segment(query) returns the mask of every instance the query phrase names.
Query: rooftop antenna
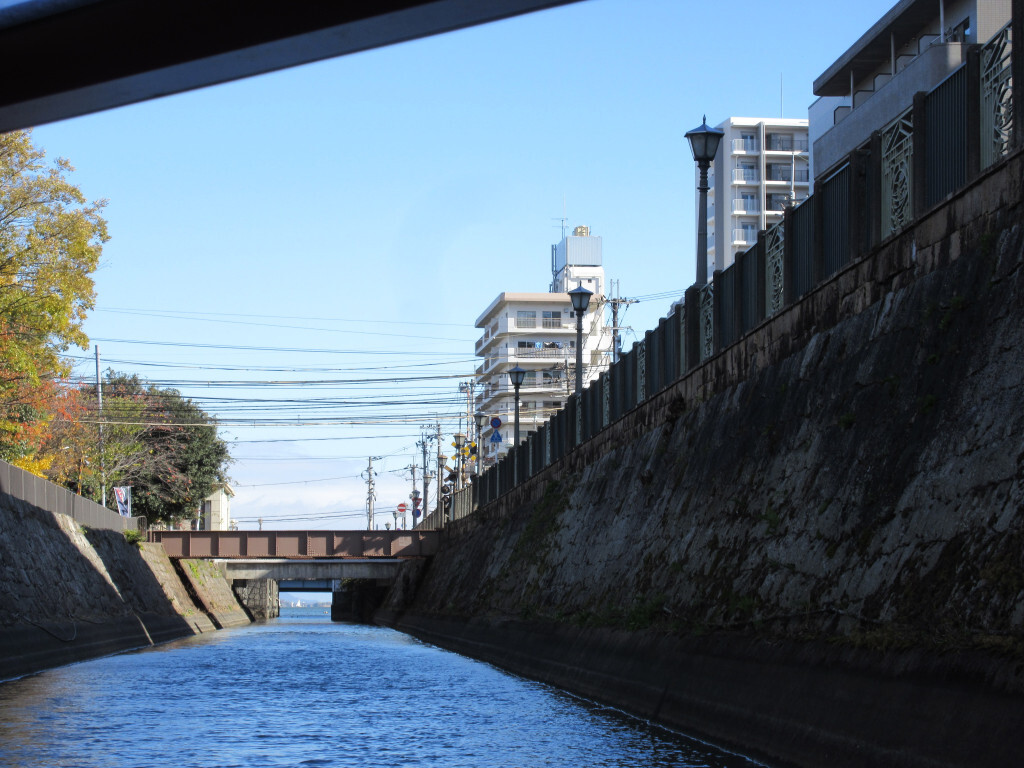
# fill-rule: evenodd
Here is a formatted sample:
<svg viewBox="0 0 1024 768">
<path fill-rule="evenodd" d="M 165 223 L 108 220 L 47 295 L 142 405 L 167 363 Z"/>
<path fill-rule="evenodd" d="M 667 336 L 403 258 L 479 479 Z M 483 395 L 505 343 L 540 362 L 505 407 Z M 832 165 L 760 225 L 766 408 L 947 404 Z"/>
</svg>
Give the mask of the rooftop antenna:
<svg viewBox="0 0 1024 768">
<path fill-rule="evenodd" d="M 566 224 L 567 220 L 566 213 L 566 204 L 565 195 L 563 192 L 563 210 L 561 218 L 556 218 L 552 219 L 560 222 L 561 239 L 564 239 L 566 235 Z"/>
</svg>

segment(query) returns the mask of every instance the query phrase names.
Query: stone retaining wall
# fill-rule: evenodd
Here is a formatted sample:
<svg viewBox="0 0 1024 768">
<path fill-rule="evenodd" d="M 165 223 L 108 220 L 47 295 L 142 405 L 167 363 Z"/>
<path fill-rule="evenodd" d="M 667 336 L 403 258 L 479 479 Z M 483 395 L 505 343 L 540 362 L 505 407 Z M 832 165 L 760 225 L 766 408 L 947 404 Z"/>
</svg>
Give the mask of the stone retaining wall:
<svg viewBox="0 0 1024 768">
<path fill-rule="evenodd" d="M 440 551 L 420 579 L 406 573 L 381 619 L 421 637 L 778 761 L 799 765 L 1011 765 L 1008 755 L 1024 754 L 1024 735 L 1012 724 L 1024 721 L 1024 302 L 1023 155 L 1017 154 L 878 249 L 510 494 L 447 529 Z"/>
<path fill-rule="evenodd" d="M 68 516 L 47 511 L 5 493 L 0 495 L 0 680 L 63 664 L 212 630 L 216 627 L 201 607 L 194 604 L 160 545 L 131 545 L 119 531 L 85 528 Z M 220 591 L 211 580 L 212 594 L 208 599 L 223 618 L 225 606 L 223 592 L 234 600 L 224 578 Z M 236 626 L 247 619 L 236 602 L 234 612 L 226 610 L 229 620 L 218 619 L 224 626 Z"/>
</svg>

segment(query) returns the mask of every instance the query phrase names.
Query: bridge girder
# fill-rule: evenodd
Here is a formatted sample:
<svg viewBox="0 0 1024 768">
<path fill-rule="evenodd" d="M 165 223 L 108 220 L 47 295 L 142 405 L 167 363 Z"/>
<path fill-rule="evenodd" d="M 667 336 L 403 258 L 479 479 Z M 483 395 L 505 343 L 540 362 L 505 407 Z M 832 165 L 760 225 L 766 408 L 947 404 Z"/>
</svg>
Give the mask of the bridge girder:
<svg viewBox="0 0 1024 768">
<path fill-rule="evenodd" d="M 368 0 L 360 3 L 334 2 L 283 3 L 254 0 L 244 3 L 225 0 L 24 0 L 0 5 L 0 72 L 6 73 L 0 91 L 0 132 L 28 127 L 324 59 L 415 39 L 577 1 L 573 0 Z"/>
<path fill-rule="evenodd" d="M 276 581 L 314 581 L 342 579 L 392 580 L 396 575 L 402 560 L 389 558 L 361 559 L 335 559 L 310 560 L 268 559 L 213 559 L 222 568 L 228 580 L 270 579 Z"/>
</svg>

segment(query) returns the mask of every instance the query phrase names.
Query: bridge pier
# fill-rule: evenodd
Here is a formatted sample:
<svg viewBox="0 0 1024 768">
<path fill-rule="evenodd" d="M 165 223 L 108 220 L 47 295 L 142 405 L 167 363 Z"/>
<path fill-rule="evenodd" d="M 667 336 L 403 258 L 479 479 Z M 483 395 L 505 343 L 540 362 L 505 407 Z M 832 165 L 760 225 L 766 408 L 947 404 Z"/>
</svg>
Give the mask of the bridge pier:
<svg viewBox="0 0 1024 768">
<path fill-rule="evenodd" d="M 279 590 L 277 581 L 273 579 L 236 579 L 232 581 L 233 589 L 239 601 L 249 613 L 254 620 L 265 620 L 278 617 L 280 613 Z"/>
<path fill-rule="evenodd" d="M 391 580 L 371 579 L 344 579 L 338 581 L 335 589 L 332 594 L 331 621 L 371 623 L 375 612 L 383 604 L 391 585 Z"/>
</svg>

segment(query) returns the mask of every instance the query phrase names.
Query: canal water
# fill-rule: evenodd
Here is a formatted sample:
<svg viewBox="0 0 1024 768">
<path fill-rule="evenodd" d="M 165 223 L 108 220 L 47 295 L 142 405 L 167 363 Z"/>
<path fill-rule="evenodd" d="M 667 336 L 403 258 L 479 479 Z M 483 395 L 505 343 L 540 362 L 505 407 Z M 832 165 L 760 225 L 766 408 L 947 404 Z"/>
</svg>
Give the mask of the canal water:
<svg viewBox="0 0 1024 768">
<path fill-rule="evenodd" d="M 741 768 L 756 763 L 475 661 L 436 648 L 386 628 L 332 623 L 321 609 L 283 609 L 281 619 L 77 664 L 0 684 L 0 765 L 24 768 L 193 768 L 256 768 L 267 766 L 494 768 L 564 767 Z"/>
</svg>

